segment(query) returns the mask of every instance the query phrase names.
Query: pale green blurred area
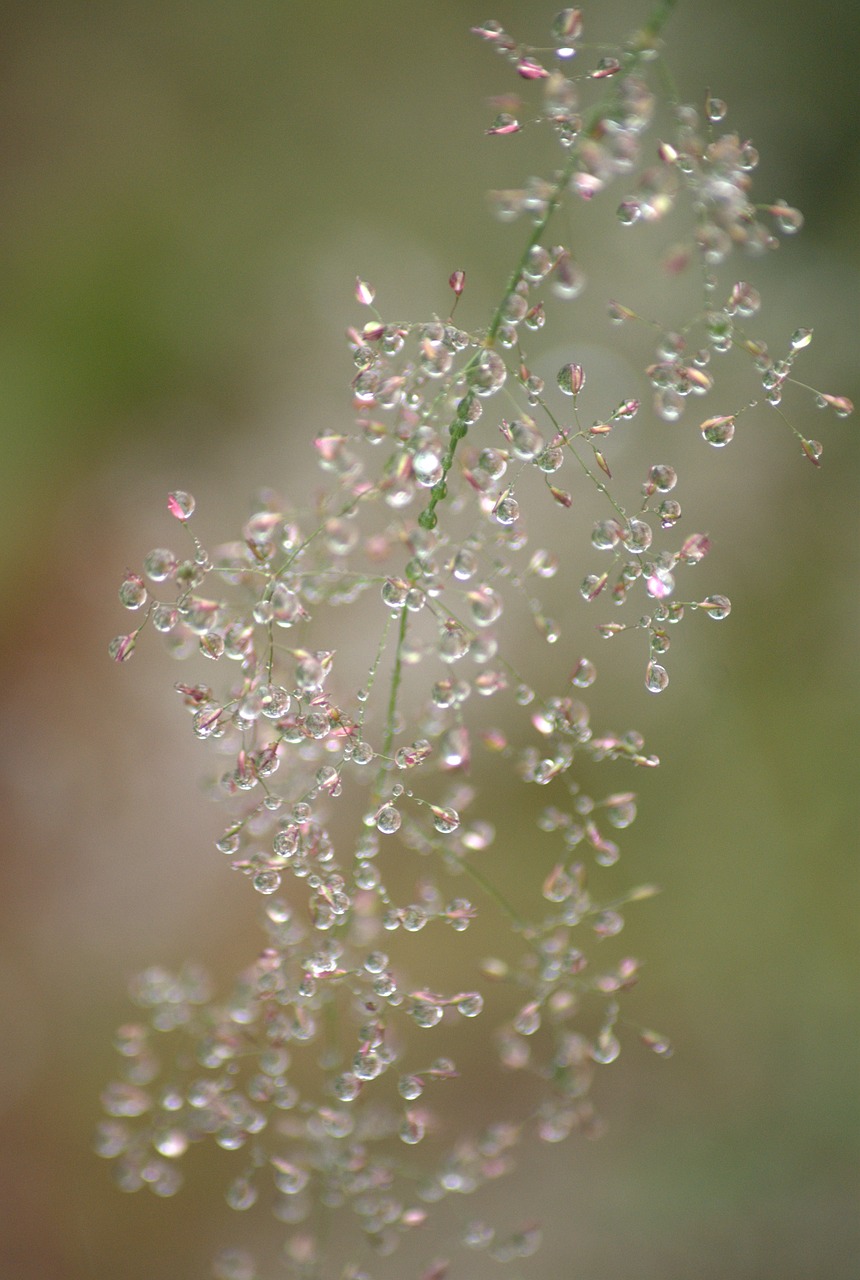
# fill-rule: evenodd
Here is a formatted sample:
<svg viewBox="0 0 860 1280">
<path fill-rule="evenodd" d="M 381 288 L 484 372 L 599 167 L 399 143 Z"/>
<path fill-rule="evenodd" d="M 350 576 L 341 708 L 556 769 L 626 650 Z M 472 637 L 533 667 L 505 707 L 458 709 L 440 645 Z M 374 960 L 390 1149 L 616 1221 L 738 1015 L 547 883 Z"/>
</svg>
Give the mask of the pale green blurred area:
<svg viewBox="0 0 860 1280">
<path fill-rule="evenodd" d="M 512 74 L 466 30 L 491 15 L 538 44 L 554 11 L 552 4 L 224 2 L 36 3 L 2 6 L 0 186 L 3 210 L 0 358 L 0 562 L 5 669 L 0 716 L 4 848 L 0 949 L 0 1280 L 177 1280 L 206 1275 L 211 1249 L 248 1231 L 220 1202 L 226 1161 L 192 1160 L 187 1191 L 168 1203 L 118 1194 L 89 1146 L 129 975 L 146 963 L 202 958 L 224 978 L 256 953 L 255 904 L 210 852 L 220 820 L 199 795 L 200 753 L 191 749 L 169 687 L 182 674 L 148 646 L 126 670 L 110 667 L 106 641 L 126 624 L 115 594 L 123 570 L 170 536 L 163 496 L 173 486 L 196 493 L 204 538 L 231 538 L 255 486 L 308 482 L 307 438 L 350 422 L 345 326 L 360 319 L 351 294 L 356 273 L 374 282 L 385 315 L 408 320 L 448 309 L 447 274 L 466 268 L 463 323 L 482 324 L 526 233 L 489 220 L 483 191 L 518 183 L 555 162 L 539 134 L 489 140 L 487 96 L 517 90 Z M 499 1188 L 498 1217 L 543 1216 L 547 1245 L 523 1274 L 593 1280 L 847 1280 L 860 1274 L 858 1065 L 858 787 L 860 582 L 857 421 L 826 416 L 795 395 L 788 417 L 826 447 L 817 472 L 773 419 L 741 419 L 732 449 L 714 456 L 697 437 L 695 414 L 636 447 L 642 464 L 679 458 L 691 525 L 711 532 L 716 548 L 695 582 L 733 597 L 731 621 L 688 620 L 668 657 L 672 686 L 656 700 L 642 689 L 642 648 L 626 636 L 598 649 L 592 615 L 570 606 L 569 624 L 602 673 L 592 700 L 598 725 L 641 728 L 665 763 L 659 772 L 595 780 L 595 787 L 639 789 L 641 817 L 624 839 L 618 883 L 659 882 L 665 893 L 630 912 L 623 947 L 648 961 L 627 1015 L 668 1033 L 678 1050 L 665 1064 L 640 1051 L 630 1031 L 622 1058 L 596 1084 L 608 1136 L 530 1154 L 522 1182 Z M 798 373 L 823 390 L 860 400 L 857 353 L 860 330 L 860 14 L 852 0 L 825 5 L 681 2 L 668 39 L 681 95 L 700 100 L 706 87 L 729 101 L 729 124 L 760 147 L 759 199 L 783 196 L 806 212 L 806 230 L 770 260 L 737 266 L 766 296 L 760 328 L 777 347 L 798 323 L 817 331 Z M 546 341 L 561 353 L 620 339 L 602 321 L 604 297 L 645 300 L 657 235 L 612 226 L 620 183 L 599 210 L 559 224 L 593 278 L 587 299 L 555 314 Z M 512 811 L 495 855 L 498 877 L 515 891 L 534 846 L 526 820 Z M 620 33 L 647 14 L 647 3 L 594 5 L 602 34 Z M 447 1252 L 430 1228 L 418 1244 L 425 1257 Z M 419 1274 L 393 1259 L 377 1268 L 379 1277 Z M 575 551 L 569 593 L 591 563 Z M 631 338 L 625 354 L 641 365 L 648 352 Z M 511 794 L 494 798 L 502 829 Z"/>
</svg>

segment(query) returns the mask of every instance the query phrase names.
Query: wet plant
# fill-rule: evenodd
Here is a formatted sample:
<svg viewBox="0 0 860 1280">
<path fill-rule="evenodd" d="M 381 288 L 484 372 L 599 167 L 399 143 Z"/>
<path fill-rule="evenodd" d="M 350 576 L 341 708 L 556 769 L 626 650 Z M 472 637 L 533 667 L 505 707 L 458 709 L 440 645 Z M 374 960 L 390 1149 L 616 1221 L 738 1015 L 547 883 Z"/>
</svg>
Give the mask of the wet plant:
<svg viewBox="0 0 860 1280">
<path fill-rule="evenodd" d="M 388 319 L 369 282 L 356 280 L 351 421 L 312 442 L 325 483 L 310 503 L 266 489 L 236 539 L 207 549 L 198 537 L 191 494 L 169 494 L 174 546 L 153 549 L 120 586 L 120 602 L 140 621 L 109 645 L 113 660 L 127 662 L 144 631 L 154 632 L 187 673 L 174 685 L 194 735 L 212 750 L 215 796 L 227 815 L 216 853 L 263 902 L 263 948 L 226 995 L 216 996 L 200 968 L 146 970 L 131 989 L 139 1015 L 116 1036 L 123 1069 L 105 1092 L 96 1150 L 113 1160 L 119 1187 L 170 1196 L 181 1187 L 181 1157 L 196 1143 L 235 1152 L 225 1200 L 233 1211 L 266 1210 L 283 1225 L 282 1267 L 297 1280 L 363 1280 L 392 1273 L 385 1259 L 451 1198 L 451 1262 L 430 1256 L 411 1273 L 427 1279 L 474 1273 L 476 1254 L 499 1263 L 531 1256 L 541 1239 L 534 1220 L 503 1230 L 462 1198 L 514 1169 L 518 1146 L 598 1132 L 591 1082 L 631 1038 L 666 1056 L 667 1038 L 621 1016 L 640 964 L 616 948 L 626 909 L 655 890 L 614 883 L 623 834 L 637 816 L 633 776 L 659 764 L 637 731 L 593 725 L 589 702 L 596 648 L 624 633 L 649 692 L 667 689 L 669 645 L 690 615 L 725 620 L 729 598 L 694 586 L 712 539 L 689 522 L 663 424 L 692 419 L 706 457 L 765 414 L 775 418 L 800 456 L 818 467 L 823 447 L 791 423 L 782 402 L 791 393 L 845 417 L 851 402 L 799 383 L 795 370 L 813 335 L 798 327 L 775 353 L 754 332 L 761 296 L 734 262 L 767 253 L 801 227 L 801 214 L 782 200 L 753 203 L 754 146 L 725 127 L 726 103 L 709 94 L 700 108 L 677 102 L 662 60 L 662 31 L 673 4 L 668 0 L 616 51 L 589 47 L 580 10 L 567 8 L 553 20 L 549 47 L 529 47 L 490 21 L 474 31 L 502 60 L 510 91 L 494 104 L 487 146 L 525 129 L 550 131 L 559 146 L 556 170 L 492 197 L 497 216 L 520 227 L 521 249 L 492 313 L 478 328 L 461 323 L 467 273 L 458 268 L 443 282 L 446 314 L 408 322 Z M 575 301 L 586 285 L 585 266 L 556 230 L 562 208 L 571 221 L 609 211 L 631 230 L 671 217 L 685 232 L 664 251 L 667 281 L 695 279 L 696 309 L 680 321 L 668 285 L 651 315 L 608 299 L 607 331 L 637 326 L 654 336 L 642 393 L 608 399 L 575 349 L 549 380 L 535 373 L 558 303 Z M 471 1070 L 496 1073 L 478 1128 L 467 1130 L 457 1082 Z M 264 1269 L 251 1250 L 224 1248 L 212 1263 L 217 1280 L 259 1280 Z M 499 777 L 526 815 L 515 832 L 497 819 Z M 527 845 L 512 893 L 497 869 L 511 840 Z M 629 475 L 623 446 L 633 432 L 654 451 L 644 471 Z M 727 402 L 720 374 L 728 361 L 740 363 L 749 391 Z M 584 542 L 575 537 L 577 511 L 597 511 Z M 566 594 L 593 618 L 571 609 L 554 618 Z"/>
</svg>

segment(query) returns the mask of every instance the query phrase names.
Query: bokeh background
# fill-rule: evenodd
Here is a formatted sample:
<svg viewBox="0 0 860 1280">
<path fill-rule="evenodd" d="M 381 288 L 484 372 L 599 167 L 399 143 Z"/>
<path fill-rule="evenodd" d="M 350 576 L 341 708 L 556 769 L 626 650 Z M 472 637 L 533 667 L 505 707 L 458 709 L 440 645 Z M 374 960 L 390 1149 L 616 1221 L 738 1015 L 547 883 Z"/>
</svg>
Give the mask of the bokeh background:
<svg viewBox="0 0 860 1280">
<path fill-rule="evenodd" d="M 329 0 L 149 0 L 4 2 L 0 65 L 0 309 L 0 794 L 3 848 L 0 899 L 0 1272 L 4 1280 L 177 1280 L 205 1275 L 212 1245 L 230 1240 L 233 1226 L 205 1161 L 182 1196 L 166 1203 L 118 1194 L 89 1146 L 130 974 L 148 963 L 200 958 L 225 977 L 256 951 L 255 906 L 210 851 L 220 820 L 198 791 L 199 759 L 169 688 L 180 673 L 148 645 L 123 669 L 107 661 L 106 641 L 126 624 L 115 593 L 123 571 L 169 537 L 164 492 L 182 486 L 197 495 L 203 539 L 231 537 L 254 489 L 306 475 L 305 440 L 350 418 L 344 328 L 355 320 L 354 275 L 373 280 L 386 316 L 412 319 L 448 307 L 447 274 L 465 266 L 464 323 L 480 324 L 523 235 L 489 220 L 483 193 L 551 167 L 538 135 L 485 139 L 489 95 L 517 89 L 497 58 L 466 31 L 490 15 L 538 44 L 554 11 L 551 4 Z M 599 1081 L 596 1098 L 610 1125 L 600 1144 L 566 1144 L 527 1158 L 527 1182 L 500 1194 L 498 1214 L 540 1208 L 547 1241 L 528 1274 L 588 1279 L 847 1280 L 860 1270 L 858 1219 L 858 631 L 860 627 L 857 427 L 796 398 L 788 406 L 794 423 L 826 444 L 820 472 L 803 462 L 791 437 L 768 418 L 741 419 L 736 442 L 719 457 L 702 445 L 692 419 L 656 427 L 716 547 L 699 581 L 731 596 L 736 610 L 724 627 L 692 619 L 669 664 L 673 684 L 660 699 L 643 691 L 640 650 L 601 666 L 594 716 L 643 730 L 665 767 L 635 780 L 643 800 L 619 877 L 660 882 L 664 895 L 631 915 L 624 946 L 648 959 L 630 1014 L 669 1033 L 679 1052 L 666 1063 L 632 1047 Z M 682 0 L 668 36 L 681 95 L 700 102 L 707 86 L 730 102 L 729 124 L 760 147 L 759 198 L 783 196 L 806 212 L 805 233 L 767 261 L 739 267 L 766 295 L 761 330 L 777 345 L 800 323 L 816 330 L 801 370 L 816 386 L 860 400 L 857 353 L 860 330 L 860 13 L 853 0 L 831 0 L 814 13 L 798 0 Z M 574 352 L 613 339 L 600 318 L 605 297 L 646 298 L 654 236 L 613 226 L 618 189 L 570 231 L 594 286 L 556 320 L 555 341 Z M 617 35 L 645 16 L 647 2 L 600 3 L 591 28 Z"/>
</svg>

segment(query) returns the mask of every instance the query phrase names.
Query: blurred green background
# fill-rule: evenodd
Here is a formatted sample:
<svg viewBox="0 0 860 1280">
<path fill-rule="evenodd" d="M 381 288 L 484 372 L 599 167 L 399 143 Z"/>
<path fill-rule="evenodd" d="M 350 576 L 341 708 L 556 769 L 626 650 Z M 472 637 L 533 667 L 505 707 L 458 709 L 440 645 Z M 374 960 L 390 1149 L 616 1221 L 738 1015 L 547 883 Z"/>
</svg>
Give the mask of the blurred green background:
<svg viewBox="0 0 860 1280">
<path fill-rule="evenodd" d="M 182 486 L 197 495 L 204 539 L 230 537 L 254 488 L 307 474 L 305 439 L 350 419 L 344 327 L 356 319 L 351 287 L 356 273 L 374 282 L 386 316 L 413 319 L 448 307 L 447 274 L 467 269 L 463 322 L 480 325 L 524 234 L 490 221 L 483 195 L 552 165 L 531 132 L 510 140 L 484 138 L 488 96 L 517 89 L 502 63 L 466 31 L 489 16 L 539 44 L 555 9 L 534 3 L 260 0 L 153 0 L 148 4 L 34 0 L 2 5 L 0 308 L 0 634 L 6 674 L 0 695 L 0 792 L 5 840 L 0 901 L 0 1275 L 5 1280 L 176 1280 L 204 1275 L 212 1243 L 229 1242 L 233 1225 L 203 1161 L 185 1193 L 167 1204 L 118 1194 L 89 1146 L 128 976 L 144 964 L 200 957 L 225 976 L 255 953 L 255 908 L 210 853 L 220 818 L 198 795 L 199 759 L 169 693 L 178 673 L 145 646 L 129 670 L 109 665 L 105 643 L 125 624 L 115 593 L 123 571 L 166 537 L 165 491 Z M 699 583 L 731 595 L 736 612 L 722 628 L 694 618 L 670 657 L 671 689 L 655 700 L 642 689 L 641 654 L 597 652 L 596 722 L 642 728 L 664 769 L 606 785 L 639 785 L 642 816 L 626 838 L 622 882 L 659 881 L 665 894 L 632 914 L 623 943 L 648 964 L 629 1014 L 670 1034 L 679 1051 L 665 1064 L 631 1047 L 595 1091 L 610 1130 L 598 1145 L 566 1145 L 530 1156 L 526 1187 L 546 1221 L 546 1246 L 528 1274 L 589 1280 L 806 1280 L 860 1275 L 858 1063 L 858 632 L 860 628 L 857 428 L 794 399 L 788 416 L 826 446 L 820 472 L 769 419 L 740 420 L 736 443 L 715 460 L 688 419 L 662 430 L 695 517 L 717 540 Z M 670 61 L 683 96 L 700 102 L 707 87 L 730 102 L 728 123 L 760 148 L 759 199 L 783 196 L 806 212 L 806 230 L 767 261 L 734 268 L 763 287 L 763 330 L 776 346 L 800 323 L 817 331 L 800 376 L 860 403 L 857 351 L 860 328 L 860 12 L 853 0 L 836 0 L 814 13 L 798 0 L 682 0 L 669 32 Z M 602 301 L 647 296 L 649 235 L 612 226 L 619 187 L 571 233 L 594 286 L 557 320 L 561 348 L 607 340 Z M 645 17 L 648 3 L 600 1 L 585 17 L 608 37 Z M 499 1195 L 529 1211 L 522 1182 Z"/>
</svg>

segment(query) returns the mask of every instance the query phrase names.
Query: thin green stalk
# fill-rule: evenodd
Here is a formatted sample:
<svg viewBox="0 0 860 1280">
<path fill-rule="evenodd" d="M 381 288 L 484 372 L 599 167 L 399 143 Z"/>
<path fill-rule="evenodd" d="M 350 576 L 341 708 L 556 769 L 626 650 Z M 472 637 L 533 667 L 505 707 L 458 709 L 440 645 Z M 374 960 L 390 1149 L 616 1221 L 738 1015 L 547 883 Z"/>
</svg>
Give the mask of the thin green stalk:
<svg viewBox="0 0 860 1280">
<path fill-rule="evenodd" d="M 579 147 L 574 145 L 552 188 L 543 213 L 535 225 L 491 318 L 483 344 L 470 358 L 460 372 L 465 379 L 478 363 L 484 350 L 493 347 L 499 329 L 504 319 L 505 304 L 521 280 L 531 252 L 542 240 L 575 171 L 579 155 Z M 449 429 L 450 442 L 441 462 L 443 475 L 431 490 L 427 505 L 417 518 L 421 528 L 432 529 L 436 524 L 436 508 L 447 496 L 447 476 L 452 466 L 457 447 L 468 431 L 468 419 L 474 392 L 468 391 L 460 400 Z M 640 63 L 652 53 L 677 0 L 661 0 L 641 30 L 634 37 L 617 73 L 620 80 L 634 72 Z M 582 137 L 591 137 L 601 121 L 611 116 L 613 105 L 619 99 L 615 89 L 594 106 L 584 119 L 581 133 Z"/>
<path fill-rule="evenodd" d="M 401 610 L 389 697 L 385 734 L 382 751 L 383 761 L 383 771 L 391 755 L 395 733 L 398 696 L 402 677 L 403 659 L 403 650 L 407 633 L 408 611 L 404 606 Z"/>
<path fill-rule="evenodd" d="M 446 849 L 445 857 L 454 863 L 459 869 L 470 877 L 496 904 L 511 921 L 522 935 L 528 939 L 531 931 L 530 926 L 501 892 L 480 871 L 458 855 Z"/>
</svg>

